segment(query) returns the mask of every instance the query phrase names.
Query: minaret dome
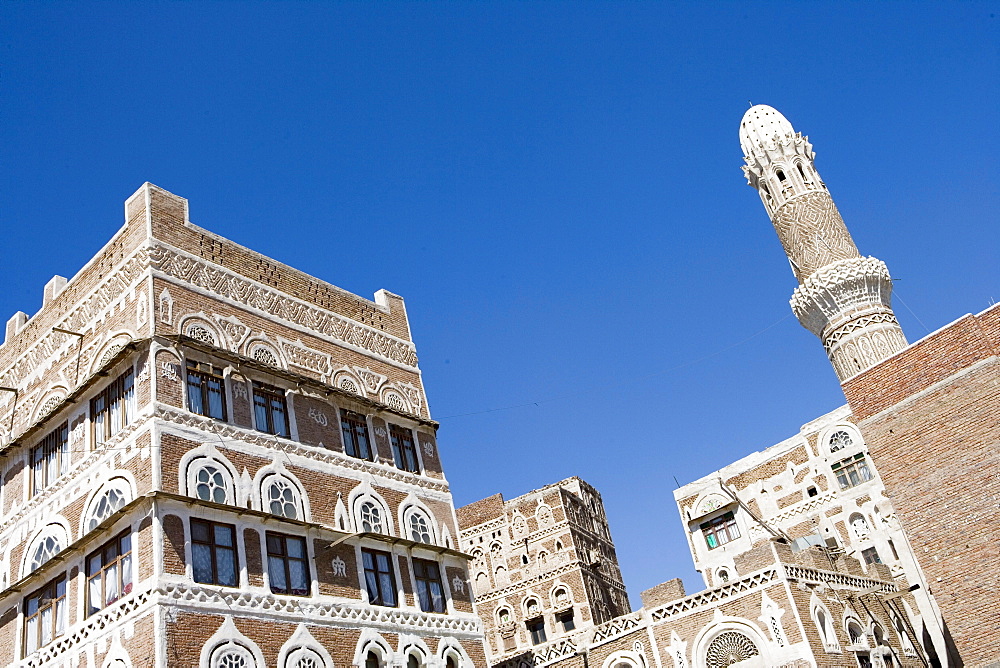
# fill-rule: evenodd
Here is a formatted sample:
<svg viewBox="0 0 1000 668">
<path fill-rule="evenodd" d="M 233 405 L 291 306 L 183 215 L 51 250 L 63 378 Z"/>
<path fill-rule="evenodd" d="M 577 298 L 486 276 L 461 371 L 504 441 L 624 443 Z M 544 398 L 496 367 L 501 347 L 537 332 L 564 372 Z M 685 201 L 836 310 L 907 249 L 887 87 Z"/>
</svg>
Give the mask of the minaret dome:
<svg viewBox="0 0 1000 668">
<path fill-rule="evenodd" d="M 747 110 L 743 117 L 740 128 L 740 143 L 745 156 L 749 156 L 756 152 L 755 148 L 771 143 L 776 135 L 782 137 L 792 137 L 795 132 L 790 122 L 778 111 L 768 105 L 756 105 Z"/>
</svg>

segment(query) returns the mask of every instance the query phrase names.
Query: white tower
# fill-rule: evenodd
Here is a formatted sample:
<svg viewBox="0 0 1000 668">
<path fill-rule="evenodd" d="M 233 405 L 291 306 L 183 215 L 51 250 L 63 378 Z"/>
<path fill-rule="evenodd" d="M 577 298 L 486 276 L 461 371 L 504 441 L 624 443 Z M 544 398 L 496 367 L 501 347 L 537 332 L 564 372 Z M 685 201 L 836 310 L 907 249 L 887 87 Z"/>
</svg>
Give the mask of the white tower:
<svg viewBox="0 0 1000 668">
<path fill-rule="evenodd" d="M 860 255 L 825 185 L 814 167 L 814 153 L 807 137 L 795 132 L 788 120 L 776 110 L 766 105 L 755 105 L 745 113 L 740 126 L 740 141 L 746 164 L 743 168 L 749 184 L 757 189 L 783 246 L 799 285 L 789 303 L 801 324 L 820 338 L 841 382 L 874 365 L 905 347 L 907 343 L 891 307 L 892 282 L 886 265 L 877 259 Z"/>
</svg>

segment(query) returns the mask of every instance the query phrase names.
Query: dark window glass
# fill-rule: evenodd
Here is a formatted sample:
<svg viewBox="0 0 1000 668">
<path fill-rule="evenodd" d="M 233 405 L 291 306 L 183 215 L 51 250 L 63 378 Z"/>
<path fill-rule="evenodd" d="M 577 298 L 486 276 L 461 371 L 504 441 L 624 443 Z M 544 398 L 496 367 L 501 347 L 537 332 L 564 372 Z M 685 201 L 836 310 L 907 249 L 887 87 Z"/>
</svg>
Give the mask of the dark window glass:
<svg viewBox="0 0 1000 668">
<path fill-rule="evenodd" d="M 871 547 L 866 549 L 862 550 L 862 555 L 866 564 L 882 563 L 881 559 L 875 547 Z"/>
<path fill-rule="evenodd" d="M 374 605 L 397 607 L 397 594 L 392 563 L 392 556 L 388 553 L 374 550 L 362 549 L 363 564 L 365 576 L 366 588 L 369 595 L 369 602 Z"/>
<path fill-rule="evenodd" d="M 345 451 L 349 456 L 369 460 L 373 459 L 366 418 L 362 415 L 351 411 L 341 410 L 341 422 Z"/>
<path fill-rule="evenodd" d="M 62 425 L 50 433 L 36 446 L 31 451 L 30 455 L 31 461 L 32 495 L 37 494 L 51 484 L 68 470 L 69 462 L 68 439 L 68 425 L 64 422 Z"/>
<path fill-rule="evenodd" d="M 526 626 L 530 636 L 531 642 L 534 645 L 546 642 L 546 636 L 544 622 L 543 618 L 537 618 L 526 621 Z"/>
<path fill-rule="evenodd" d="M 733 512 L 728 512 L 701 525 L 701 529 L 704 535 L 709 549 L 713 549 L 718 546 L 739 538 L 739 531 L 735 521 Z"/>
<path fill-rule="evenodd" d="M 211 364 L 194 362 L 188 359 L 187 367 L 188 409 L 194 413 L 222 420 L 227 419 L 223 371 Z"/>
<path fill-rule="evenodd" d="M 782 170 L 777 170 L 776 173 L 777 176 L 780 182 L 781 180 L 782 182 L 786 180 L 786 176 Z"/>
<path fill-rule="evenodd" d="M 557 620 L 565 633 L 575 629 L 574 613 L 572 609 L 559 613 L 557 616 Z"/>
<path fill-rule="evenodd" d="M 306 550 L 306 544 L 303 538 L 268 532 L 266 538 L 268 561 L 268 571 L 271 591 L 275 593 L 298 595 L 309 595 L 310 579 Z"/>
<path fill-rule="evenodd" d="M 368 652 L 365 663 L 365 668 L 381 668 L 381 663 L 378 656 L 373 652 Z"/>
<path fill-rule="evenodd" d="M 437 562 L 414 558 L 413 563 L 414 574 L 416 582 L 418 600 L 422 611 L 429 612 L 442 613 L 446 611 L 445 602 L 439 567 Z"/>
<path fill-rule="evenodd" d="M 253 394 L 256 428 L 261 431 L 285 437 L 289 437 L 287 410 L 285 398 L 285 393 L 282 389 L 254 381 L 253 386 Z"/>
<path fill-rule="evenodd" d="M 400 469 L 411 472 L 419 472 L 419 466 L 416 449 L 411 431 L 395 425 L 390 425 L 390 438 L 395 466 Z"/>
<path fill-rule="evenodd" d="M 98 396 L 91 400 L 91 411 L 95 444 L 103 443 L 116 434 L 134 419 L 135 411 L 134 371 L 129 369 L 106 387 Z"/>
<path fill-rule="evenodd" d="M 132 554 L 130 533 L 126 531 L 87 557 L 86 567 L 87 571 L 86 612 L 88 616 L 115 602 L 121 597 L 130 593 L 132 589 Z"/>
<path fill-rule="evenodd" d="M 238 582 L 238 573 L 234 526 L 195 519 L 191 519 L 192 553 L 194 580 L 200 583 L 228 586 L 236 586 Z"/>
<path fill-rule="evenodd" d="M 45 586 L 25 599 L 24 605 L 25 627 L 25 651 L 26 655 L 51 642 L 56 638 L 64 634 L 67 626 L 66 578 L 63 576 Z"/>
<path fill-rule="evenodd" d="M 421 664 L 418 658 L 413 654 L 409 654 L 407 661 L 407 668 L 421 668 Z"/>
</svg>

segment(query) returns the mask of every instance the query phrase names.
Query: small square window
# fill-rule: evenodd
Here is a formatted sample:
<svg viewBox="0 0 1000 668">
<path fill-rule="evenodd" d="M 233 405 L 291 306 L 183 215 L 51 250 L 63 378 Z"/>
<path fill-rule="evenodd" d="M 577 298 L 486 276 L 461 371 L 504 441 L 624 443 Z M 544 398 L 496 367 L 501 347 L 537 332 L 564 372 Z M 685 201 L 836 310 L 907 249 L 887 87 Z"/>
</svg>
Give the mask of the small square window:
<svg viewBox="0 0 1000 668">
<path fill-rule="evenodd" d="M 570 609 L 557 614 L 556 618 L 564 633 L 575 629 L 574 611 Z"/>
</svg>

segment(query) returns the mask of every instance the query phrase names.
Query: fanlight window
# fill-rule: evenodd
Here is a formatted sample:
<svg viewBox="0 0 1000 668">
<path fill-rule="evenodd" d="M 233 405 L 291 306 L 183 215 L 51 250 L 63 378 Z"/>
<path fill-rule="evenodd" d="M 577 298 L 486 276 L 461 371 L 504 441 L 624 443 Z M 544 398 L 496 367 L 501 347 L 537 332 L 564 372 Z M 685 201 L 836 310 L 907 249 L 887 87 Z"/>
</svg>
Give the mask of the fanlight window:
<svg viewBox="0 0 1000 668">
<path fill-rule="evenodd" d="M 840 430 L 831 435 L 829 441 L 830 451 L 835 452 L 842 449 L 847 448 L 853 445 L 853 441 L 848 431 Z"/>
<path fill-rule="evenodd" d="M 371 501 L 366 501 L 361 504 L 359 513 L 362 532 L 380 533 L 384 533 L 382 514 L 381 510 L 377 504 Z"/>
<path fill-rule="evenodd" d="M 226 477 L 218 465 L 210 464 L 205 465 L 197 472 L 195 480 L 195 492 L 198 498 L 207 501 L 223 504 L 228 503 L 228 495 L 226 481 Z"/>
<path fill-rule="evenodd" d="M 264 365 L 275 367 L 279 366 L 278 361 L 274 353 L 267 348 L 262 346 L 259 346 L 253 350 L 252 355 L 251 353 L 252 358 Z"/>
<path fill-rule="evenodd" d="M 211 668 L 251 668 L 257 666 L 254 658 L 250 651 L 243 647 L 236 645 L 226 647 L 213 653 L 211 664 Z"/>
<path fill-rule="evenodd" d="M 187 336 L 215 346 L 215 337 L 208 328 L 198 324 L 192 324 L 187 329 Z"/>
<path fill-rule="evenodd" d="M 706 665 L 710 668 L 723 668 L 747 660 L 759 655 L 759 650 L 754 642 L 747 636 L 736 631 L 727 631 L 722 633 L 711 642 L 706 651 Z"/>
<path fill-rule="evenodd" d="M 32 555 L 30 566 L 30 571 L 33 572 L 50 560 L 54 556 L 61 551 L 62 547 L 56 537 L 49 535 L 40 541 Z"/>
<path fill-rule="evenodd" d="M 422 514 L 414 511 L 410 516 L 409 521 L 410 531 L 412 540 L 422 543 L 431 544 L 432 538 L 427 518 Z"/>
<path fill-rule="evenodd" d="M 321 657 L 313 649 L 304 648 L 300 648 L 290 654 L 285 664 L 289 668 L 324 668 L 325 664 Z"/>
<path fill-rule="evenodd" d="M 126 503 L 126 493 L 118 488 L 111 488 L 104 493 L 93 507 L 93 511 L 86 528 L 88 532 L 93 530 L 104 520 L 110 516 L 119 509 Z"/>
<path fill-rule="evenodd" d="M 299 516 L 297 491 L 289 481 L 275 476 L 264 486 L 266 490 L 262 504 L 270 513 L 292 519 L 301 519 Z"/>
</svg>

